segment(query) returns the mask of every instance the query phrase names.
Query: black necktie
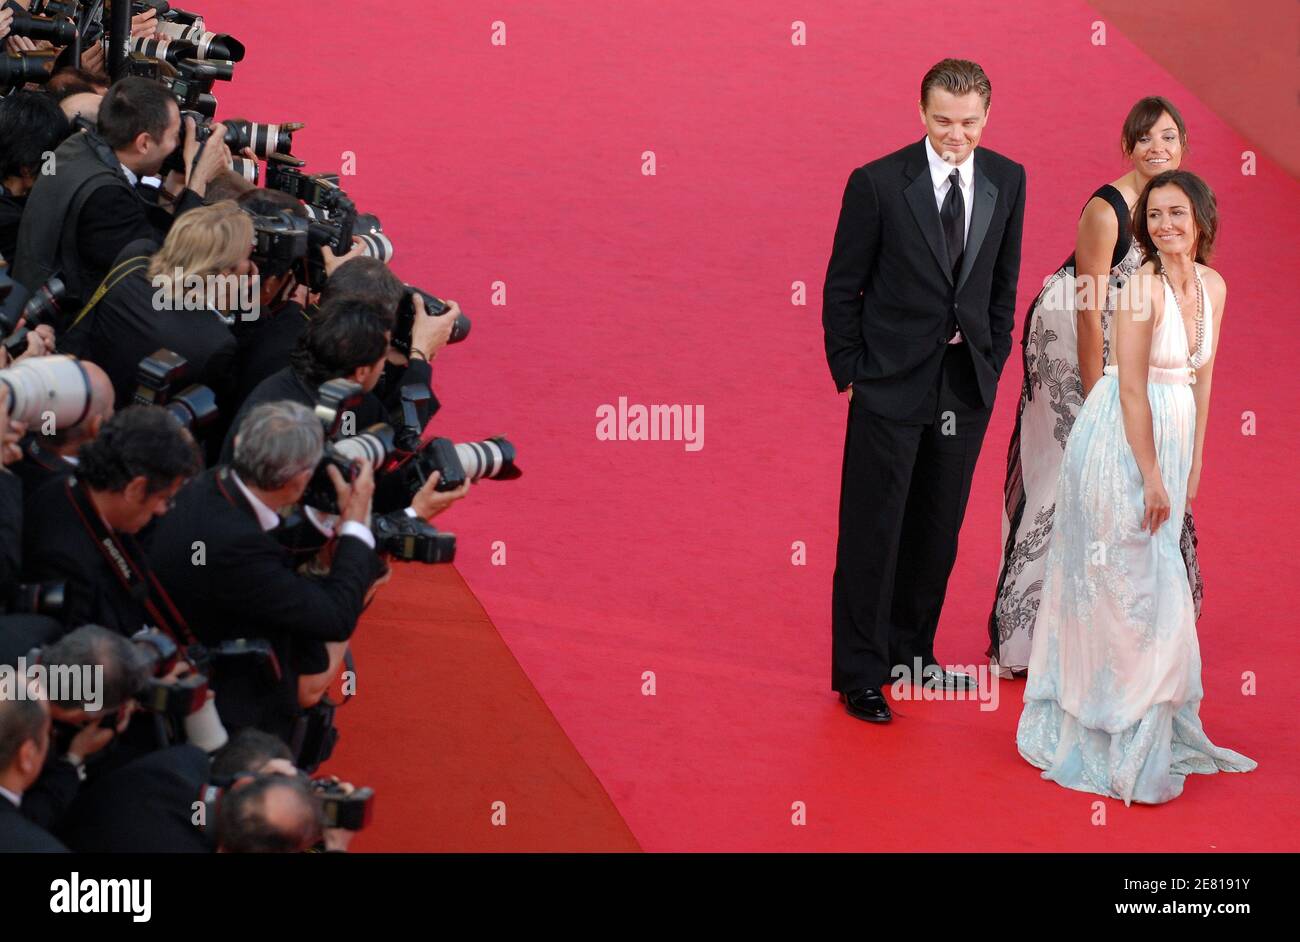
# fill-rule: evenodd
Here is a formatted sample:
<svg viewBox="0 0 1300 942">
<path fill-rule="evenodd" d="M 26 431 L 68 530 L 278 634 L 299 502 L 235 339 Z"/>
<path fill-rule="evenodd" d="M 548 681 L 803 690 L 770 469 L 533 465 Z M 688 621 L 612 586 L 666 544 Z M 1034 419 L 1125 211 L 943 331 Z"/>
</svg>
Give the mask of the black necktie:
<svg viewBox="0 0 1300 942">
<path fill-rule="evenodd" d="M 949 177 L 950 188 L 945 197 L 940 214 L 948 252 L 952 265 L 952 275 L 955 283 L 958 279 L 963 251 L 965 230 L 965 206 L 960 184 L 960 172 L 954 168 Z"/>
</svg>

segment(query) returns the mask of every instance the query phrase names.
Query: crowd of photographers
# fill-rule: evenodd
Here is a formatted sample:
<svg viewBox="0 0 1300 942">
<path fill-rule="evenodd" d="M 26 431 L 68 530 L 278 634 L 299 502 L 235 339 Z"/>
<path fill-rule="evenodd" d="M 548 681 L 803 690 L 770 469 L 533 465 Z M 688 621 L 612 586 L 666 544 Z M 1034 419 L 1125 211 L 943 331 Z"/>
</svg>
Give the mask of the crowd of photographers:
<svg viewBox="0 0 1300 942">
<path fill-rule="evenodd" d="M 513 447 L 502 437 L 460 445 L 427 433 L 439 403 L 432 391 L 432 363 L 448 344 L 465 338 L 470 322 L 456 305 L 402 283 L 390 266 L 394 251 L 377 218 L 359 213 L 333 173 L 309 173 L 291 151 L 295 126 L 216 120 L 215 82 L 229 80 L 245 49 L 233 37 L 208 31 L 202 17 L 154 0 L 131 3 L 129 57 L 111 64 L 113 2 L 9 0 L 0 9 L 0 485 L 0 851 L 293 851 L 343 848 L 370 813 L 371 791 L 312 775 L 335 749 L 334 690 L 354 671 L 348 644 L 365 608 L 398 561 L 447 562 L 455 539 L 429 524 L 482 477 L 517 477 Z"/>
</svg>

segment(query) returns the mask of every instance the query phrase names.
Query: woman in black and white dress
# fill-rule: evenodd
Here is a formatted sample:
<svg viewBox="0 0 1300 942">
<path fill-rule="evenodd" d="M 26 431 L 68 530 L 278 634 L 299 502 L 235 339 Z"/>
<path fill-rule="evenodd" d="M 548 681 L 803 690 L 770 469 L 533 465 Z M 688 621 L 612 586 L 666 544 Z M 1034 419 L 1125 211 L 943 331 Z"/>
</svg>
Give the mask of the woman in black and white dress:
<svg viewBox="0 0 1300 942">
<path fill-rule="evenodd" d="M 1086 203 L 1078 224 L 1076 250 L 1046 282 L 1026 317 L 1023 339 L 1024 381 L 1008 455 L 1002 534 L 1002 560 L 993 609 L 989 619 L 989 660 L 1001 677 L 1021 676 L 1028 666 L 1032 634 L 1041 591 L 1044 562 L 1052 529 L 1057 478 L 1068 435 L 1087 395 L 1101 376 L 1109 354 L 1114 291 L 1123 286 L 1142 262 L 1140 252 L 1131 232 L 1131 209 L 1150 179 L 1165 171 L 1179 168 L 1187 143 L 1186 127 L 1177 109 L 1165 98 L 1153 96 L 1139 100 L 1128 113 L 1121 135 L 1122 150 L 1133 169 L 1115 181 L 1099 188 Z M 1185 516 L 1180 541 L 1197 614 L 1199 618 L 1202 591 L 1191 510 Z"/>
</svg>

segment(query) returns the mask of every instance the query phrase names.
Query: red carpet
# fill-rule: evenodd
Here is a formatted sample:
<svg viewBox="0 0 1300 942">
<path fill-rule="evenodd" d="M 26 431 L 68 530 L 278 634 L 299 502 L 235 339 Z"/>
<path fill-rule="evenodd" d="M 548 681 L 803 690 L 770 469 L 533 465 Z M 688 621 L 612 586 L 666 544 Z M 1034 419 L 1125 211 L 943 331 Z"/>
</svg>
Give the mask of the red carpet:
<svg viewBox="0 0 1300 942">
<path fill-rule="evenodd" d="M 209 25 L 238 33 L 250 49 L 235 86 L 219 90 L 224 114 L 273 121 L 306 120 L 296 150 L 316 170 L 337 169 L 347 150 L 356 154 L 357 177 L 344 183 L 362 209 L 378 213 L 398 247 L 397 272 L 433 292 L 458 299 L 476 324 L 470 340 L 437 360 L 441 432 L 461 439 L 505 432 L 519 443 L 524 479 L 482 484 L 444 520 L 461 537 L 457 566 L 551 712 L 646 850 L 1297 850 L 1294 672 L 1297 661 L 1291 557 L 1298 511 L 1290 459 L 1300 424 L 1293 387 L 1294 304 L 1296 182 L 1261 152 L 1257 176 L 1241 175 L 1241 153 L 1253 145 L 1117 28 L 1102 48 L 1088 42 L 1097 11 L 1081 2 L 973 2 L 948 15 L 907 3 L 529 3 L 418 5 L 419 26 L 334 0 L 264 6 L 209 1 Z M 879 729 L 846 718 L 829 691 L 829 595 L 845 405 L 834 396 L 822 354 L 818 298 L 843 185 L 851 168 L 920 137 L 916 90 L 925 68 L 947 54 L 977 59 L 993 78 L 993 107 L 983 143 L 1028 166 L 1029 202 L 1018 311 L 1071 248 L 1076 217 L 1089 192 L 1125 171 L 1115 151 L 1122 117 L 1141 94 L 1163 93 L 1180 105 L 1192 135 L 1191 168 L 1216 188 L 1223 220 L 1216 263 L 1230 287 L 1197 520 L 1207 589 L 1201 636 L 1208 736 L 1260 761 L 1256 773 L 1194 778 L 1173 804 L 1155 809 L 1106 802 L 1107 824 L 1093 824 L 1092 797 L 1043 782 L 1014 750 L 1020 684 L 1002 686 L 1000 709 L 981 713 L 975 703 L 900 703 L 895 724 Z M 363 693 L 346 714 L 339 768 L 381 788 L 381 817 L 357 846 L 368 850 L 629 846 L 586 781 L 555 756 L 568 748 L 527 699 L 482 625 L 457 624 L 464 609 L 447 574 L 408 569 L 365 619 L 356 644 Z M 939 637 L 941 660 L 979 664 L 998 560 L 998 499 L 1019 371 L 1009 365 L 980 467 Z M 623 396 L 635 403 L 704 404 L 706 443 L 596 441 L 596 409 Z M 515 772 L 508 793 L 539 815 L 575 777 L 559 818 L 572 843 L 549 845 L 515 815 L 503 834 L 484 834 L 485 803 L 503 791 L 492 769 Z M 790 22 L 807 22 L 808 46 L 790 45 Z M 1295 15 L 1274 32 L 1290 55 Z M 807 306 L 791 305 L 793 281 L 807 283 Z M 807 826 L 791 825 L 792 802 L 806 803 Z M 506 23 L 506 46 L 490 44 L 494 19 Z M 807 566 L 791 565 L 793 542 L 807 544 Z M 644 151 L 655 151 L 657 175 L 641 175 Z M 507 565 L 491 565 L 493 542 L 506 544 Z M 1258 695 L 1241 695 L 1243 673 L 1257 676 Z M 643 672 L 655 672 L 657 695 L 642 695 Z M 1241 434 L 1244 412 L 1255 413 L 1257 435 Z M 506 285 L 507 305 L 490 304 L 496 281 Z"/>
</svg>

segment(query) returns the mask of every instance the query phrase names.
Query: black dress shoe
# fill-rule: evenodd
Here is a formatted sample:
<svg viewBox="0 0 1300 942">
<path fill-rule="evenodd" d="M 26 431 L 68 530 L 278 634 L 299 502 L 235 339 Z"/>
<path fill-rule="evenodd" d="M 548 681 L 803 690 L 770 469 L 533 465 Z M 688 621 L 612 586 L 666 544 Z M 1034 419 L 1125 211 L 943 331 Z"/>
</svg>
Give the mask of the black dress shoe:
<svg viewBox="0 0 1300 942">
<path fill-rule="evenodd" d="M 978 683 L 976 678 L 966 674 L 942 669 L 936 665 L 925 669 L 923 673 L 922 685 L 935 685 L 933 678 L 937 676 L 941 678 L 938 684 L 942 689 L 953 691 L 978 691 Z"/>
<path fill-rule="evenodd" d="M 861 688 L 839 696 L 841 700 L 846 706 L 846 711 L 849 715 L 864 721 L 876 723 L 891 722 L 892 714 L 886 701 L 878 688 Z"/>
</svg>

